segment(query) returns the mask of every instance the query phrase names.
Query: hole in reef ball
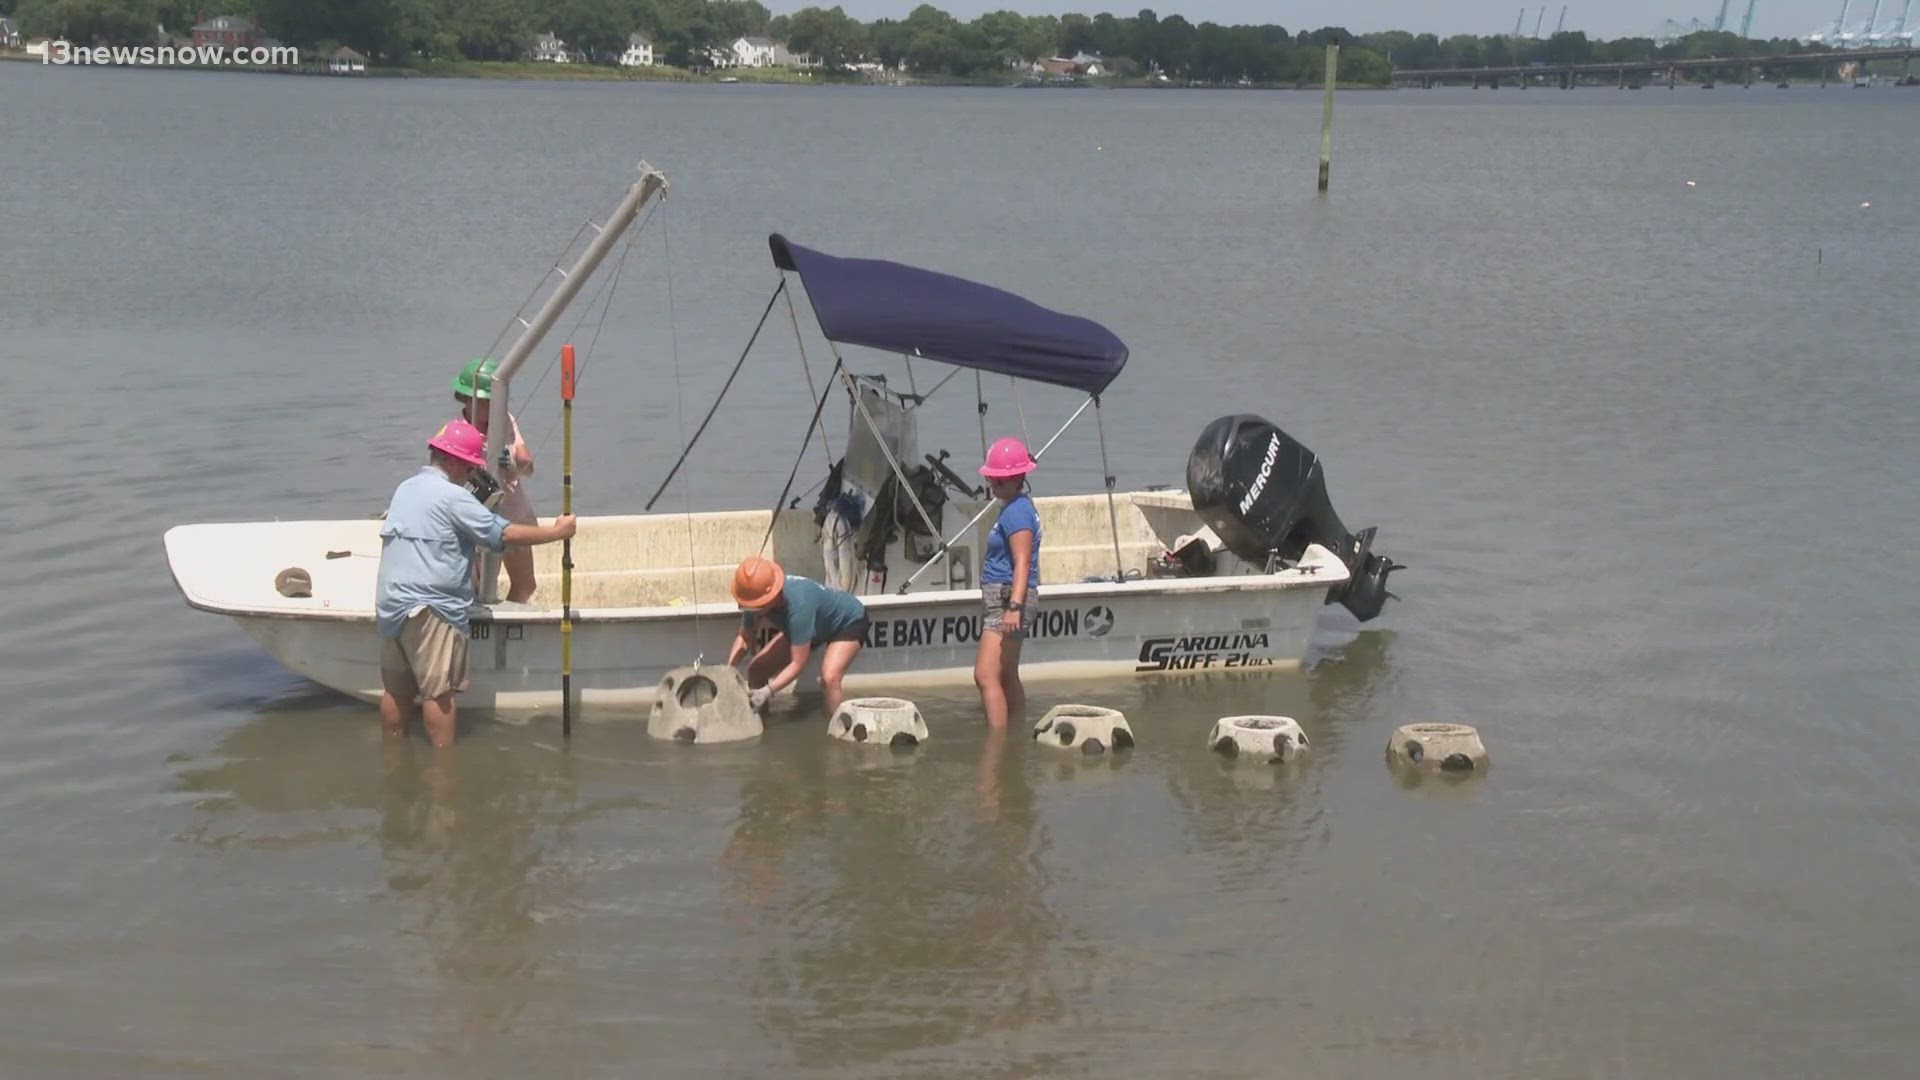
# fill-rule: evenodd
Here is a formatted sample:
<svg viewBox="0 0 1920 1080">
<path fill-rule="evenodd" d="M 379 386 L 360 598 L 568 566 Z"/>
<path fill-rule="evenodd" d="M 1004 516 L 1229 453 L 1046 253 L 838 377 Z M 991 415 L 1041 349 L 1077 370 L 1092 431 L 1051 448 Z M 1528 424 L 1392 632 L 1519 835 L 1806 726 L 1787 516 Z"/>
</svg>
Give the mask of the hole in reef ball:
<svg viewBox="0 0 1920 1080">
<path fill-rule="evenodd" d="M 1424 748 L 1418 741 L 1410 740 L 1404 745 L 1404 751 L 1409 760 L 1416 764 L 1422 761 L 1424 756 Z"/>
<path fill-rule="evenodd" d="M 687 678 L 681 685 L 676 695 L 679 704 L 685 708 L 697 708 L 713 701 L 717 696 L 717 686 L 712 680 L 703 675 L 694 675 Z"/>
<path fill-rule="evenodd" d="M 1097 755 L 1103 753 L 1105 748 L 1099 739 L 1088 739 L 1082 744 L 1081 748 L 1084 755 L 1091 756 Z"/>
<path fill-rule="evenodd" d="M 916 746 L 919 740 L 913 735 L 906 732 L 898 732 L 890 739 L 890 746 L 894 748 L 910 748 Z"/>
<path fill-rule="evenodd" d="M 1442 763 L 1442 769 L 1452 771 L 1472 771 L 1474 764 L 1470 757 L 1464 753 L 1457 752 L 1445 758 Z"/>
<path fill-rule="evenodd" d="M 694 729 L 690 727 L 683 727 L 675 731 L 674 736 L 675 741 L 686 743 L 691 743 L 696 741 L 696 733 Z"/>
<path fill-rule="evenodd" d="M 1075 737 L 1075 728 L 1071 723 L 1061 722 L 1056 729 L 1058 738 L 1061 745 L 1070 745 Z"/>
</svg>

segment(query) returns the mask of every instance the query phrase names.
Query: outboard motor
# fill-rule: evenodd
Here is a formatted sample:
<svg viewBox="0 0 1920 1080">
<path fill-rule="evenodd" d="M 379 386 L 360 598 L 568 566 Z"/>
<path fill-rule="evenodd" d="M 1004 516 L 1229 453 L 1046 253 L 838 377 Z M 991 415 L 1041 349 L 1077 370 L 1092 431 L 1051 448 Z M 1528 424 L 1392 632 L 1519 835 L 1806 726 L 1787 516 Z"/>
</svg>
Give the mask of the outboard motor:
<svg viewBox="0 0 1920 1080">
<path fill-rule="evenodd" d="M 1376 528 L 1350 534 L 1332 507 L 1326 491 L 1323 472 L 1316 455 L 1271 423 L 1252 414 L 1237 414 L 1216 419 L 1203 432 L 1189 456 L 1186 481 L 1195 512 L 1233 553 L 1249 563 L 1268 566 L 1270 559 L 1298 559 L 1309 543 L 1318 543 L 1340 556 L 1351 574 L 1347 584 L 1328 591 L 1327 603 L 1339 601 L 1362 623 L 1378 615 L 1390 594 L 1386 588 L 1389 572 L 1405 568 L 1370 550 Z"/>
</svg>

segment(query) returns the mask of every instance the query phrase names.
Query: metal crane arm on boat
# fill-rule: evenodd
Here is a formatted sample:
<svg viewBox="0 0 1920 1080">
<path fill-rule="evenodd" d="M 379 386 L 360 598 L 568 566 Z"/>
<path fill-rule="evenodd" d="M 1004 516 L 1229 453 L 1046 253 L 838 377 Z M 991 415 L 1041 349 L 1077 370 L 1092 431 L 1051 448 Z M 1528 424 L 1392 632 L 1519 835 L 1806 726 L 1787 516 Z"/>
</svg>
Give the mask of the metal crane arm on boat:
<svg viewBox="0 0 1920 1080">
<path fill-rule="evenodd" d="M 667 187 L 665 174 L 642 161 L 638 167 L 641 175 L 629 189 L 604 226 L 593 226 L 599 231 L 570 270 L 556 270 L 563 278 L 531 321 L 515 317 L 525 330 L 514 342 L 493 373 L 492 402 L 493 416 L 508 415 L 511 380 L 633 220 L 649 199 Z M 489 552 L 484 555 L 482 572 L 483 602 L 490 604 L 498 602 L 498 567 L 500 556 Z M 499 422 L 488 427 L 485 458 L 488 462 L 499 460 L 512 425 Z"/>
</svg>

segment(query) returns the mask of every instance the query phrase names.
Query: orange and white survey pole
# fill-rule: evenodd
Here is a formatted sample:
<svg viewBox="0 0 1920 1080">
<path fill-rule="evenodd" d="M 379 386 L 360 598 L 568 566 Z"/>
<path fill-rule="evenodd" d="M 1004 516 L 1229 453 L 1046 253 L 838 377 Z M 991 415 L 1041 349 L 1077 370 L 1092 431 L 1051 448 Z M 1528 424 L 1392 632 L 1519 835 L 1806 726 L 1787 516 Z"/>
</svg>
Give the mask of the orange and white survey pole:
<svg viewBox="0 0 1920 1080">
<path fill-rule="evenodd" d="M 572 514 L 572 408 L 575 389 L 575 352 L 571 342 L 562 345 L 560 382 L 563 420 L 563 435 L 562 514 Z M 572 627 L 570 606 L 572 561 L 571 556 L 572 537 L 563 540 L 561 586 L 562 615 L 561 626 L 561 654 L 563 709 L 563 738 L 570 739 L 572 705 L 570 660 Z"/>
</svg>

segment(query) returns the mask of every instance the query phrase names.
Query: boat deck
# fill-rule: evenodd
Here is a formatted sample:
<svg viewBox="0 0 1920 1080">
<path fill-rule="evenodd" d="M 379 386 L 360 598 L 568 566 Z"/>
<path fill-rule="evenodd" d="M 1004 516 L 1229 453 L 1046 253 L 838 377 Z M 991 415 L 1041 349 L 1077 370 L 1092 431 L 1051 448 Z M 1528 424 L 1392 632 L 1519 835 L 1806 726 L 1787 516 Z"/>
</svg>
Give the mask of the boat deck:
<svg viewBox="0 0 1920 1080">
<path fill-rule="evenodd" d="M 186 600 L 199 609 L 229 613 L 365 619 L 371 616 L 380 545 L 378 520 L 362 519 L 188 525 L 169 530 L 165 537 L 170 567 Z M 772 516 L 768 509 L 582 517 L 573 545 L 573 605 L 576 611 L 720 606 L 732 608 L 727 588 L 737 561 L 759 550 Z M 1115 577 L 1115 544 L 1106 495 L 1100 493 L 1035 497 L 1042 525 L 1041 589 Z M 1140 491 L 1115 494 L 1120 560 L 1128 578 L 1146 577 L 1149 562 L 1201 527 L 1184 492 Z M 769 551 L 788 571 L 821 580 L 826 569 L 810 511 L 803 508 L 781 514 Z M 912 594 L 975 588 L 991 512 L 949 551 L 954 567 L 933 566 L 914 583 Z M 552 612 L 559 607 L 561 545 L 534 547 L 539 587 L 527 609 Z M 313 581 L 311 597 L 284 597 L 275 590 L 275 576 L 288 567 L 304 568 Z M 890 548 L 885 593 L 895 593 L 920 562 L 906 559 L 897 540 Z M 956 501 L 945 506 L 940 525 L 951 536 L 982 504 Z M 1222 551 L 1218 575 L 1259 574 L 1257 569 Z"/>
</svg>

